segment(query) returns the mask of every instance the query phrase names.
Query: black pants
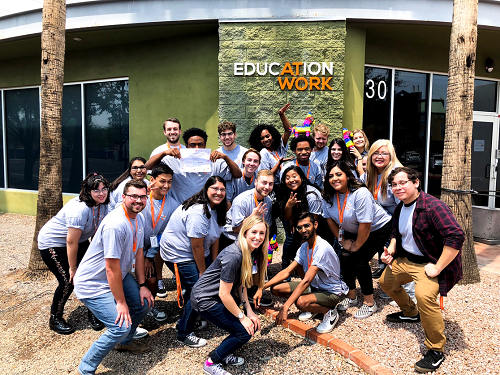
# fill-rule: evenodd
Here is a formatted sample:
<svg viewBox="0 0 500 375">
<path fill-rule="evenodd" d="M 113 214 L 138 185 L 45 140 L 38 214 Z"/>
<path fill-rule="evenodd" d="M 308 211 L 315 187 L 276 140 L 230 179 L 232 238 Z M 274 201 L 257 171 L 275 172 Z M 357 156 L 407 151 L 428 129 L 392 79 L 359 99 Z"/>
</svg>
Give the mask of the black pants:
<svg viewBox="0 0 500 375">
<path fill-rule="evenodd" d="M 381 228 L 370 233 L 369 237 L 363 245 L 356 252 L 352 253 L 343 249 L 340 256 L 342 276 L 345 282 L 350 290 L 356 288 L 356 277 L 364 295 L 373 295 L 373 283 L 371 270 L 369 262 L 378 251 L 383 248 L 391 234 L 392 230 L 392 219 Z M 356 239 L 357 234 L 346 232 L 345 239 Z"/>
<path fill-rule="evenodd" d="M 41 257 L 50 270 L 56 277 L 59 284 L 55 291 L 51 308 L 51 314 L 59 316 L 63 316 L 64 307 L 74 288 L 74 284 L 69 282 L 69 265 L 67 253 L 67 247 L 60 247 L 58 248 L 52 248 L 40 250 Z M 90 244 L 88 240 L 78 244 L 77 265 L 79 265 Z"/>
</svg>

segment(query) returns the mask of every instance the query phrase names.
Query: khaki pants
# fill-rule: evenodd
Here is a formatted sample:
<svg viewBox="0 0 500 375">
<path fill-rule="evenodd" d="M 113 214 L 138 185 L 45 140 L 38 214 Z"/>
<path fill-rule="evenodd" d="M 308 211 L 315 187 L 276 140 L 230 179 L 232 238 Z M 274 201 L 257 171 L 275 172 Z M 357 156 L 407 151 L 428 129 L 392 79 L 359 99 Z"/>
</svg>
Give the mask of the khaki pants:
<svg viewBox="0 0 500 375">
<path fill-rule="evenodd" d="M 419 312 L 426 339 L 425 344 L 427 348 L 440 352 L 444 352 L 444 347 L 446 340 L 444 333 L 444 322 L 437 299 L 439 291 L 438 277 L 431 278 L 426 275 L 424 270 L 425 264 L 420 264 L 409 261 L 406 257 L 394 259 L 392 266 L 392 270 L 387 266 L 380 280 L 380 286 L 399 306 L 402 310 L 405 316 L 415 316 Z M 415 295 L 418 304 L 418 308 L 408 295 L 402 285 L 415 280 Z"/>
</svg>

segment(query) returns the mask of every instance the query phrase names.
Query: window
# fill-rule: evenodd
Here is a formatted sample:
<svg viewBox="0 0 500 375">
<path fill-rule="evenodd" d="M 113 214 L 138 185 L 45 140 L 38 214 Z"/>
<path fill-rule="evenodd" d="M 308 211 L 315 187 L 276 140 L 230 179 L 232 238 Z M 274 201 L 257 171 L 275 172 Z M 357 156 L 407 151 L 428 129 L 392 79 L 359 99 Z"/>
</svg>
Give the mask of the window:
<svg viewBox="0 0 500 375">
<path fill-rule="evenodd" d="M 497 81 L 491 81 L 475 79 L 474 84 L 474 101 L 473 110 L 475 111 L 496 112 L 496 104 L 497 100 L 496 96 L 497 90 Z"/>
<path fill-rule="evenodd" d="M 88 172 L 101 172 L 111 182 L 127 168 L 129 156 L 129 131 L 129 119 L 128 80 L 116 80 L 93 83 L 68 84 L 64 86 L 62 116 L 62 173 L 63 193 L 79 193 L 81 182 Z M 39 87 L 2 90 L 3 98 L 0 102 L 0 113 L 5 114 L 0 119 L 0 188 L 11 188 L 33 190 L 38 190 L 40 139 L 40 100 Z M 7 160 L 7 179 L 4 178 L 4 160 Z M 4 150 L 3 133 L 6 137 Z M 82 104 L 82 91 L 84 95 Z M 82 134 L 86 134 L 85 140 Z"/>
<path fill-rule="evenodd" d="M 391 75 L 392 71 L 388 69 L 369 67 L 365 67 L 365 74 L 364 100 L 363 117 L 363 129 L 371 143 L 379 139 L 389 139 L 390 131 L 390 115 L 392 84 Z"/>
<path fill-rule="evenodd" d="M 111 82 L 96 83 L 85 85 L 85 109 L 87 160 L 87 171 L 92 172 L 101 172 L 111 183 L 127 169 L 129 161 L 128 143 L 129 135 L 129 99 L 128 81 L 115 81 Z"/>
<path fill-rule="evenodd" d="M 6 90 L 4 90 L 5 102 L 5 112 L 7 137 L 8 171 L 8 186 L 14 188 L 22 189 L 37 190 L 38 186 L 39 153 L 40 141 L 40 97 L 38 88 Z"/>
</svg>

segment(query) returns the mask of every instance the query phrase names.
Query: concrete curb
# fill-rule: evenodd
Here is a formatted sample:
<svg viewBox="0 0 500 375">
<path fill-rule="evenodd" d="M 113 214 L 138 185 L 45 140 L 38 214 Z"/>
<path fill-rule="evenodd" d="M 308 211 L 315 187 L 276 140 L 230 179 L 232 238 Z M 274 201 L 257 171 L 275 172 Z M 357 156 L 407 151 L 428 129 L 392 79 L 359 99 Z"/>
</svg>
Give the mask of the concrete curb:
<svg viewBox="0 0 500 375">
<path fill-rule="evenodd" d="M 370 375 L 394 375 L 387 368 L 371 358 L 364 353 L 343 341 L 330 334 L 319 334 L 316 329 L 304 323 L 294 319 L 287 319 L 282 325 L 296 333 L 317 343 L 326 347 L 330 348 L 353 362 Z M 260 307 L 260 312 L 270 319 L 274 320 L 279 311 L 273 309 Z"/>
</svg>

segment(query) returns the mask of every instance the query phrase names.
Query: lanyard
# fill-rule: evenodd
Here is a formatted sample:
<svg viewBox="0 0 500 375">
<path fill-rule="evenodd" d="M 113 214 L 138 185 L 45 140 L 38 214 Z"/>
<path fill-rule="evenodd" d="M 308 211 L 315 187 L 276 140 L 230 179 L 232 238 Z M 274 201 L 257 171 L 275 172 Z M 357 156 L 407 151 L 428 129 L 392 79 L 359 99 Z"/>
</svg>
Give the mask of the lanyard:
<svg viewBox="0 0 500 375">
<path fill-rule="evenodd" d="M 162 203 L 159 215 L 158 214 L 158 218 L 155 222 L 154 205 L 152 194 L 150 194 L 151 216 L 152 214 L 152 223 L 153 231 L 154 229 L 161 217 L 166 199 L 165 195 L 162 200 Z"/>
<path fill-rule="evenodd" d="M 255 190 L 254 193 L 254 197 L 255 203 L 255 207 L 258 207 L 258 203 L 259 205 L 257 198 Z"/>
<path fill-rule="evenodd" d="M 252 185 L 255 175 L 256 174 L 252 175 L 249 185 L 250 186 Z M 243 173 L 242 179 L 246 182 L 245 176 Z"/>
<path fill-rule="evenodd" d="M 134 257 L 132 269 L 132 272 L 135 272 L 135 257 L 137 249 L 137 217 L 135 220 L 135 232 L 133 236 L 133 253 Z M 125 215 L 129 222 L 132 229 L 133 231 L 133 228 L 131 220 L 126 210 L 124 205 L 122 203 L 122 207 L 124 211 Z"/>
<path fill-rule="evenodd" d="M 313 245 L 311 249 L 311 254 L 309 258 L 309 246 L 307 246 L 307 255 L 306 253 L 308 264 L 308 270 L 310 266 L 311 266 L 313 258 L 313 254 L 315 246 L 316 246 L 317 237 L 317 235 Z"/>
<path fill-rule="evenodd" d="M 171 147 L 167 141 L 167 145 L 168 149 L 171 149 Z M 181 143 L 179 146 L 179 149 L 183 148 L 182 147 Z M 174 148 L 176 148 L 175 145 Z"/>
<path fill-rule="evenodd" d="M 309 179 L 310 169 L 310 163 L 309 161 L 307 175 L 307 179 Z M 297 159 L 296 161 L 296 166 L 299 166 Z"/>
<path fill-rule="evenodd" d="M 379 183 L 377 187 L 376 185 L 374 196 L 375 201 L 377 200 L 378 194 L 379 191 L 382 183 L 382 179 L 381 177 L 380 183 Z"/>
<path fill-rule="evenodd" d="M 343 205 L 342 210 L 340 208 L 340 199 L 338 191 L 337 194 L 337 201 L 338 207 L 339 219 L 340 227 L 342 227 L 343 220 L 343 216 L 347 201 L 348 195 L 348 191 L 347 189 Z"/>
<path fill-rule="evenodd" d="M 94 234 L 96 233 L 99 224 L 100 214 L 100 205 L 99 203 L 97 217 L 97 223 L 96 220 L 94 210 L 95 207 L 92 207 L 93 221 L 95 231 Z"/>
</svg>

